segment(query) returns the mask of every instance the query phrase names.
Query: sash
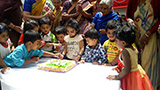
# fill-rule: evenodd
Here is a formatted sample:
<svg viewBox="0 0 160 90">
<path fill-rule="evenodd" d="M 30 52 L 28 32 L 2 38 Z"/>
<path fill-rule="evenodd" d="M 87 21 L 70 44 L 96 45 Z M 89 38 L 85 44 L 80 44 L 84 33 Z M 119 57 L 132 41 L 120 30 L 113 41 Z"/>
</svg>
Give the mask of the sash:
<svg viewBox="0 0 160 90">
<path fill-rule="evenodd" d="M 31 15 L 38 16 L 43 15 L 47 12 L 51 10 L 54 10 L 55 8 L 51 1 L 52 0 L 42 0 L 41 2 L 37 2 L 32 5 L 32 8 Z"/>
</svg>

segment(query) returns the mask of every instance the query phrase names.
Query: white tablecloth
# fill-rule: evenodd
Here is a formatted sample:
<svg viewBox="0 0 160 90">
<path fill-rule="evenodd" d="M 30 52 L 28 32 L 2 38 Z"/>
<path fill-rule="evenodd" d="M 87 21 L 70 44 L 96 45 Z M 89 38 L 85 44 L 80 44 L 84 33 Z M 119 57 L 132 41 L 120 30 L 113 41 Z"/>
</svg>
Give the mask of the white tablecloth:
<svg viewBox="0 0 160 90">
<path fill-rule="evenodd" d="M 0 77 L 2 86 L 2 90 L 119 90 L 120 88 L 120 81 L 118 80 L 109 80 L 105 78 L 109 75 L 117 75 L 117 72 L 112 70 L 113 67 L 101 66 L 97 65 L 93 65 L 90 63 L 80 64 L 75 67 L 69 71 L 64 73 L 47 71 L 39 70 L 37 65 L 46 61 L 47 60 L 52 59 L 50 58 L 43 58 L 37 63 L 32 63 L 24 66 L 20 68 L 13 68 L 10 70 L 9 70 L 4 74 L 0 74 Z"/>
</svg>

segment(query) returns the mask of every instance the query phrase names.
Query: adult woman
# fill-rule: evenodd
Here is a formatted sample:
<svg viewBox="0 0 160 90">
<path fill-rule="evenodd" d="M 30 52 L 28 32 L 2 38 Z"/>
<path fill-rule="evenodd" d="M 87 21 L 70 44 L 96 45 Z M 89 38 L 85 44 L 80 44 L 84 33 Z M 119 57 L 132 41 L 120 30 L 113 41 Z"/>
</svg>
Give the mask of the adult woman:
<svg viewBox="0 0 160 90">
<path fill-rule="evenodd" d="M 54 14 L 55 12 L 55 16 L 53 28 L 53 34 L 55 29 L 55 28 L 60 25 L 60 22 L 62 18 L 62 11 L 63 7 L 61 7 L 61 5 L 62 1 L 60 0 L 53 0 L 53 5 L 54 5 L 56 10 L 55 10 Z"/>
<path fill-rule="evenodd" d="M 65 21 L 69 20 L 70 18 L 74 18 L 78 20 L 80 24 L 80 32 L 78 33 L 83 34 L 88 30 L 88 29 L 90 25 L 90 23 L 92 19 L 92 7 L 91 9 L 92 5 L 91 6 L 90 1 L 86 0 L 67 0 L 69 1 L 65 1 L 63 6 L 62 15 L 62 20 Z"/>
<path fill-rule="evenodd" d="M 52 0 L 25 0 L 24 4 L 23 15 L 24 20 L 26 20 L 28 18 L 38 19 L 43 17 L 47 17 L 54 18 L 52 16 L 54 8 L 56 8 L 52 5 L 54 4 L 50 1 Z"/>
<path fill-rule="evenodd" d="M 160 47 L 159 45 L 160 41 L 157 37 L 157 32 L 158 26 L 160 23 L 160 14 L 159 9 L 160 11 L 160 4 L 159 6 L 160 0 L 129 0 L 127 11 L 127 17 L 133 19 L 140 33 L 139 41 L 141 48 L 141 64 L 144 69 L 149 77 L 154 88 L 156 90 L 157 87 L 160 82 L 159 71 L 160 71 L 159 66 L 159 59 L 160 52 L 158 52 Z"/>
<path fill-rule="evenodd" d="M 0 22 L 3 22 L 7 24 L 10 29 L 11 27 L 11 31 L 9 31 L 9 36 L 11 40 L 12 41 L 14 46 L 16 47 L 18 45 L 18 41 L 20 36 L 21 31 L 22 31 L 21 27 L 20 27 L 22 22 L 21 7 L 21 0 L 0 0 Z"/>
<path fill-rule="evenodd" d="M 117 14 L 113 12 L 112 7 L 112 3 L 113 5 L 112 0 L 101 0 L 99 4 L 100 4 L 101 12 L 98 12 L 94 17 L 93 21 L 92 22 L 92 26 L 91 24 L 92 28 L 95 28 L 98 32 L 101 38 L 100 39 L 100 43 L 103 45 L 104 42 L 108 39 L 104 28 L 105 28 L 106 24 L 109 20 L 114 20 L 112 19 L 117 20 L 119 20 L 119 18 Z"/>
<path fill-rule="evenodd" d="M 92 13 L 94 17 L 98 11 L 99 13 L 100 11 L 100 7 L 99 2 L 102 0 L 91 0 L 91 4 L 93 5 L 93 12 Z"/>
</svg>

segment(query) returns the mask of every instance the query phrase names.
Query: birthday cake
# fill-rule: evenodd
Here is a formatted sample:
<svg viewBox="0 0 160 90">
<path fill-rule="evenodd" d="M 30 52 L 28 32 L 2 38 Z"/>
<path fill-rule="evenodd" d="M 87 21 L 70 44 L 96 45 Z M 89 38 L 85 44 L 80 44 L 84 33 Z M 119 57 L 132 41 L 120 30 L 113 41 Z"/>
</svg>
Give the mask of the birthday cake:
<svg viewBox="0 0 160 90">
<path fill-rule="evenodd" d="M 41 70 L 55 71 L 58 72 L 64 72 L 68 71 L 74 67 L 75 65 L 76 67 L 76 62 L 75 61 L 67 60 L 51 59 L 53 60 L 49 60 L 43 63 L 38 65 L 38 68 Z"/>
</svg>

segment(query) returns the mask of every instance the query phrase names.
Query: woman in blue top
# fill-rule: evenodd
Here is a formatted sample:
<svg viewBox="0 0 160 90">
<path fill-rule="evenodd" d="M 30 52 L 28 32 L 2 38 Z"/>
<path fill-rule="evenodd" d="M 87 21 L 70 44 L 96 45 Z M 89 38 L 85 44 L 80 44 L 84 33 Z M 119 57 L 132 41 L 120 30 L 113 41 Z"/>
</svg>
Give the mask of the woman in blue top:
<svg viewBox="0 0 160 90">
<path fill-rule="evenodd" d="M 100 4 L 100 6 L 101 12 L 96 13 L 96 15 L 95 15 L 91 25 L 91 27 L 96 29 L 98 32 L 100 36 L 100 43 L 103 45 L 104 42 L 108 39 L 106 34 L 105 29 L 106 23 L 110 20 L 114 20 L 112 19 L 116 20 L 120 20 L 119 19 L 118 15 L 114 12 L 113 13 L 112 7 L 113 3 L 112 0 L 101 0 L 99 4 Z"/>
</svg>

